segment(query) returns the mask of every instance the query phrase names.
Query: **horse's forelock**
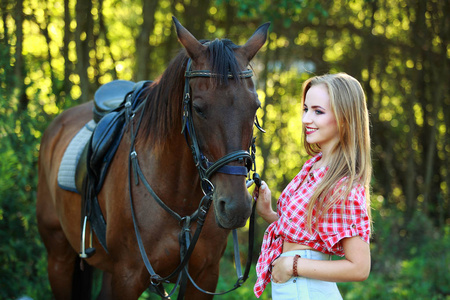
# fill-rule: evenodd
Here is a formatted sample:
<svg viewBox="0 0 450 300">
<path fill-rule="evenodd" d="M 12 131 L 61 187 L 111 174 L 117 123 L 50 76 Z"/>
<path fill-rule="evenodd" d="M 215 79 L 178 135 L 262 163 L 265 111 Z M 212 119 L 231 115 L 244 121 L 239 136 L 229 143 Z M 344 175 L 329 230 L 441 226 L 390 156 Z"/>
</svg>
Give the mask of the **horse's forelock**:
<svg viewBox="0 0 450 300">
<path fill-rule="evenodd" d="M 219 76 L 215 77 L 216 84 L 228 84 L 228 75 L 230 72 L 237 81 L 241 78 L 238 76 L 239 70 L 240 71 L 238 63 L 236 59 L 234 50 L 240 46 L 234 44 L 233 42 L 227 39 L 217 39 L 208 43 L 208 51 L 211 68 L 211 72 L 216 74 Z"/>
</svg>

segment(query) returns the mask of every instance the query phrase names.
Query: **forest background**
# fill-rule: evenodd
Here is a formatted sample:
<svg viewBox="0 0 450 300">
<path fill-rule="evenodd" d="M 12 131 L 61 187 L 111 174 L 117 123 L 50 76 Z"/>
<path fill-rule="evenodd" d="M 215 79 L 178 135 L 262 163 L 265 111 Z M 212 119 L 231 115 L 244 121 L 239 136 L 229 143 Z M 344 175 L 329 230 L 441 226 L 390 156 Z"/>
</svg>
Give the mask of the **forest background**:
<svg viewBox="0 0 450 300">
<path fill-rule="evenodd" d="M 212 39 L 226 37 L 242 45 L 263 22 L 271 21 L 268 41 L 253 62 L 256 86 L 262 105 L 258 116 L 267 133 L 257 135 L 257 165 L 263 179 L 269 183 L 277 197 L 308 157 L 301 147 L 300 126 L 300 98 L 302 81 L 314 75 L 344 71 L 360 80 L 366 93 L 370 112 L 374 170 L 372 197 L 374 232 L 371 245 L 372 269 L 369 279 L 362 283 L 338 283 L 345 299 L 450 299 L 450 200 L 449 196 L 450 176 L 450 86 L 450 2 L 446 0 L 362 0 L 339 1 L 295 0 L 159 0 L 2 0 L 0 8 L 0 144 L 0 299 L 14 299 L 25 294 L 35 299 L 49 299 L 50 290 L 46 272 L 46 253 L 37 231 L 35 212 L 38 152 L 42 133 L 53 118 L 65 109 L 90 100 L 98 86 L 114 79 L 140 80 L 157 78 L 182 46 L 177 41 L 171 17 L 175 16 L 198 38 Z M 223 258 L 218 290 L 224 290 L 234 283 L 232 250 L 228 249 Z M 227 299 L 253 299 L 252 288 L 255 279 L 253 267 L 251 277 L 243 287 L 222 298 Z M 253 254 L 257 257 L 266 223 L 258 218 L 255 250 Z M 240 231 L 245 258 L 247 227 Z M 270 299 L 267 291 L 262 299 Z M 152 298 L 146 293 L 141 299 Z"/>
</svg>

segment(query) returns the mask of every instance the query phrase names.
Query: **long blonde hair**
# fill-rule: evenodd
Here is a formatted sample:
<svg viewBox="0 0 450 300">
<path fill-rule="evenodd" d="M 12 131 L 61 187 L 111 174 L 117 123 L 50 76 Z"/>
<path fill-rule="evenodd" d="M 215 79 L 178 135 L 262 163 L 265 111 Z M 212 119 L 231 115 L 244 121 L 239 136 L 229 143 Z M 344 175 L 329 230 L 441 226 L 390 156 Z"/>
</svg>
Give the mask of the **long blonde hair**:
<svg viewBox="0 0 450 300">
<path fill-rule="evenodd" d="M 338 128 L 339 141 L 331 151 L 329 168 L 321 182 L 309 200 L 307 211 L 307 229 L 311 230 L 313 215 L 313 209 L 317 207 L 318 216 L 324 213 L 342 198 L 346 199 L 354 186 L 361 183 L 365 189 L 367 212 L 371 220 L 370 203 L 370 182 L 372 171 L 370 134 L 369 129 L 369 116 L 364 92 L 361 85 L 356 79 L 344 73 L 328 74 L 311 78 L 303 83 L 302 103 L 303 107 L 308 90 L 315 85 L 324 84 L 328 91 L 331 109 L 335 116 Z M 304 146 L 308 154 L 312 156 L 318 154 L 321 150 L 319 144 L 310 144 L 306 142 L 306 135 L 305 128 L 303 128 L 303 136 Z M 338 182 L 345 177 L 343 185 L 337 186 Z M 345 206 L 345 200 L 341 205 Z"/>
</svg>

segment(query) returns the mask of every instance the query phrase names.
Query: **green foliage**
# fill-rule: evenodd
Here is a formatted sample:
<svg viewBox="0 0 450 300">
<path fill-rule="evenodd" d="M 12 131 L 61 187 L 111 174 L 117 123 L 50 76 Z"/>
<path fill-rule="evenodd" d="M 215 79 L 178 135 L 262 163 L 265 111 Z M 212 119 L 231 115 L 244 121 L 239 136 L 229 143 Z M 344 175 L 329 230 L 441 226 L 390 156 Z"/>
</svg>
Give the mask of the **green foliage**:
<svg viewBox="0 0 450 300">
<path fill-rule="evenodd" d="M 305 10 L 307 11 L 307 19 L 310 21 L 319 16 L 327 17 L 328 15 L 327 7 L 325 7 L 320 2 L 304 0 L 293 0 L 289 1 L 281 0 L 272 1 L 258 0 L 242 0 L 238 1 L 234 0 L 215 0 L 218 5 L 226 3 L 237 7 L 237 16 L 240 18 L 259 18 L 268 21 L 273 21 L 280 22 L 286 29 L 292 26 L 294 22 L 299 21 L 300 14 Z"/>
<path fill-rule="evenodd" d="M 22 295 L 27 295 L 37 299 L 45 299 L 50 292 L 48 283 L 46 279 L 46 260 L 43 244 L 40 239 L 37 229 L 35 215 L 35 207 L 37 172 L 36 168 L 39 140 L 34 134 L 38 131 L 43 130 L 42 125 L 33 118 L 29 116 L 27 111 L 19 112 L 14 104 L 13 89 L 6 87 L 1 89 L 0 96 L 0 102 L 7 105 L 1 105 L 0 112 L 0 155 L 1 159 L 0 166 L 0 239 L 0 280 L 2 287 L 0 291 L 0 299 L 10 299 Z M 10 73 L 9 56 L 0 56 L 0 61 L 4 74 Z"/>
<path fill-rule="evenodd" d="M 399 214 L 395 212 L 387 216 L 381 217 L 379 213 L 374 214 L 376 230 L 373 239 L 375 243 L 372 244 L 372 269 L 370 277 L 365 282 L 353 283 L 339 283 L 340 290 L 346 299 L 446 299 L 450 291 L 447 283 L 450 282 L 450 275 L 444 266 L 448 266 L 450 259 L 450 253 L 444 249 L 450 249 L 450 225 L 440 229 L 433 227 L 430 220 L 417 213 L 408 224 L 408 231 L 401 233 L 398 224 Z"/>
<path fill-rule="evenodd" d="M 282 0 L 271 1 L 255 0 L 215 0 L 207 7 L 200 1 L 178 1 L 160 0 L 154 12 L 154 26 L 150 32 L 147 67 L 150 79 L 157 78 L 180 47 L 173 32 L 171 16 L 175 16 L 200 38 L 228 37 L 241 44 L 251 35 L 256 27 L 266 21 L 272 22 L 267 43 L 253 61 L 257 91 L 262 104 L 258 116 L 267 133 L 258 135 L 257 167 L 263 178 L 267 180 L 276 198 L 307 158 L 302 148 L 300 110 L 301 83 L 312 75 L 344 71 L 360 80 L 367 94 L 371 116 L 374 166 L 373 195 L 375 233 L 371 247 L 373 263 L 370 279 L 361 283 L 340 283 L 339 287 L 347 299 L 448 299 L 449 231 L 449 149 L 450 103 L 448 90 L 449 66 L 447 1 L 396 1 L 358 0 L 346 1 Z M 82 90 L 92 94 L 98 85 L 114 79 L 132 79 L 137 55 L 136 40 L 144 22 L 142 1 L 93 1 L 91 11 L 85 13 L 93 19 L 90 37 L 87 63 L 88 87 L 83 87 L 77 67 L 82 59 L 77 56 L 75 2 L 69 1 L 69 20 L 64 19 L 62 0 L 23 0 L 23 65 L 18 69 L 17 48 L 19 43 L 16 5 L 20 2 L 7 0 L 1 3 L 0 38 L 0 208 L 0 299 L 10 299 L 26 294 L 36 299 L 47 299 L 50 292 L 46 272 L 46 254 L 36 228 L 35 207 L 38 151 L 41 136 L 49 121 L 63 110 L 78 104 Z M 218 291 L 229 289 L 235 281 L 231 241 L 222 260 Z M 222 299 L 253 298 L 254 266 L 250 279 L 239 289 Z M 257 217 L 256 248 L 253 253 L 256 260 L 266 224 Z M 240 234 L 243 261 L 247 251 L 246 228 Z M 266 291 L 262 299 L 270 299 L 270 291 Z M 142 298 L 157 299 L 145 294 Z M 69 42 L 65 46 L 65 32 Z"/>
</svg>

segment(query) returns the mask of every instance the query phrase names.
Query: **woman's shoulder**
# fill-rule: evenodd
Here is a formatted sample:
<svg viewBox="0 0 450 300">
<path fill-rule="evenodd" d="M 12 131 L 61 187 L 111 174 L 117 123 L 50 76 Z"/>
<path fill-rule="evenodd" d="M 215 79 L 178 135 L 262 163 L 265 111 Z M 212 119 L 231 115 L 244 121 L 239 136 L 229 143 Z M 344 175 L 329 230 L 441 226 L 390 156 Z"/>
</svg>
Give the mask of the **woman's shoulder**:
<svg viewBox="0 0 450 300">
<path fill-rule="evenodd" d="M 362 183 L 357 181 L 349 182 L 348 177 L 344 177 L 338 181 L 334 188 L 333 193 L 339 195 L 341 200 L 346 200 L 345 202 L 355 203 L 359 203 L 361 205 L 365 205 L 366 201 L 366 188 Z M 351 184 L 351 188 L 346 196 L 346 193 L 348 190 L 348 185 Z"/>
<path fill-rule="evenodd" d="M 337 216 L 335 215 L 343 216 L 347 220 L 352 220 L 355 218 L 363 219 L 367 219 L 369 214 L 367 205 L 366 192 L 363 184 L 359 183 L 354 183 L 349 192 L 346 184 L 341 185 L 338 191 L 333 192 L 333 197 L 329 198 L 331 202 L 327 209 L 325 210 L 324 215 L 324 219 L 326 220 L 330 218 L 333 219 Z"/>
</svg>

